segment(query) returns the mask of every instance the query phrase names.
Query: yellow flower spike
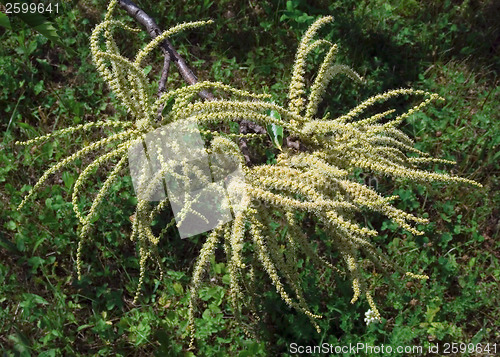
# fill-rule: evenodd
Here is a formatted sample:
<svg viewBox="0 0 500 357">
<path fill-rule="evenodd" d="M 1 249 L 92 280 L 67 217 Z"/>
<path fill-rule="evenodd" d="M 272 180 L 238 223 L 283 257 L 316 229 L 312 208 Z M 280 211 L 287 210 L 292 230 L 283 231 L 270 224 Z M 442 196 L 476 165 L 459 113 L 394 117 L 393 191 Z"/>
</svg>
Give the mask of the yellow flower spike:
<svg viewBox="0 0 500 357">
<path fill-rule="evenodd" d="M 118 140 L 128 137 L 132 136 L 135 132 L 133 130 L 129 130 L 122 133 L 115 134 L 105 139 L 103 139 L 90 145 L 59 162 L 46 171 L 44 173 L 27 195 L 23 199 L 17 209 L 21 210 L 22 208 L 27 202 L 32 195 L 43 185 L 50 175 L 58 171 L 65 166 L 71 162 L 76 160 L 106 145 Z"/>
<path fill-rule="evenodd" d="M 306 32 L 301 41 L 296 54 L 294 65 L 292 73 L 292 77 L 289 88 L 289 109 L 299 115 L 304 108 L 305 100 L 303 96 L 305 92 L 305 77 L 304 79 L 307 56 L 311 48 L 310 43 L 317 32 L 323 25 L 332 21 L 334 17 L 328 16 L 319 19 L 312 24 Z"/>
<path fill-rule="evenodd" d="M 110 0 L 110 2 L 108 5 L 108 6 L 104 21 L 107 21 L 111 19 L 112 14 L 114 10 L 118 4 L 118 0 Z"/>
<path fill-rule="evenodd" d="M 311 87 L 311 93 L 308 99 L 308 104 L 306 110 L 305 118 L 309 120 L 313 118 L 317 111 L 317 107 L 322 99 L 326 87 L 333 76 L 331 69 L 334 59 L 334 57 L 338 50 L 338 45 L 333 45 L 329 50 L 324 59 L 322 63 L 315 79 Z"/>
<path fill-rule="evenodd" d="M 188 332 L 191 338 L 190 344 L 190 348 L 192 348 L 194 344 L 195 326 L 195 299 L 199 289 L 203 273 L 204 273 L 206 264 L 210 261 L 210 257 L 213 253 L 220 238 L 220 236 L 223 230 L 223 225 L 220 225 L 213 230 L 208 237 L 201 250 L 197 261 L 194 268 L 191 282 L 188 315 Z"/>
<path fill-rule="evenodd" d="M 140 260 L 139 261 L 140 269 L 139 280 L 138 285 L 136 289 L 136 293 L 133 300 L 133 304 L 136 304 L 140 296 L 140 292 L 143 284 L 145 271 L 145 266 L 147 259 L 149 256 L 149 251 L 142 246 L 139 249 Z M 141 233 L 139 235 L 141 238 Z"/>
<path fill-rule="evenodd" d="M 428 280 L 429 278 L 430 277 L 424 274 L 416 274 L 409 272 L 407 272 L 404 274 L 412 278 L 422 280 Z"/>
<path fill-rule="evenodd" d="M 360 279 L 358 267 L 357 263 L 355 261 L 354 257 L 348 252 L 343 252 L 344 259 L 346 260 L 346 263 L 349 270 L 353 277 L 352 282 L 352 286 L 354 295 L 349 303 L 353 304 L 357 301 L 359 297 L 361 292 L 360 283 Z"/>
<path fill-rule="evenodd" d="M 376 320 L 381 321 L 381 316 L 371 295 L 367 290 L 365 293 L 365 295 L 366 297 L 370 307 L 374 314 Z"/>
<path fill-rule="evenodd" d="M 117 163 L 99 191 L 93 202 L 90 210 L 88 214 L 84 219 L 83 225 L 79 234 L 79 242 L 77 252 L 77 263 L 76 261 L 78 278 L 80 281 L 81 277 L 82 263 L 81 259 L 82 253 L 82 247 L 85 240 L 88 236 L 90 230 L 90 226 L 99 206 L 103 199 L 105 194 L 109 191 L 111 185 L 117 178 L 119 173 L 124 167 L 127 161 L 125 157 L 122 157 L 118 163 Z"/>
<path fill-rule="evenodd" d="M 78 207 L 78 197 L 80 188 L 89 177 L 94 169 L 98 167 L 103 163 L 111 159 L 121 155 L 129 148 L 122 146 L 100 157 L 86 167 L 83 171 L 78 177 L 74 184 L 72 196 L 72 201 L 73 207 L 75 214 L 80 221 L 83 225 L 87 219 L 84 219 L 82 214 Z"/>
<path fill-rule="evenodd" d="M 14 145 L 20 145 L 27 146 L 37 144 L 43 142 L 47 140 L 65 136 L 70 134 L 95 128 L 103 128 L 108 127 L 115 128 L 119 128 L 123 129 L 130 128 L 133 124 L 129 122 L 117 121 L 100 121 L 96 122 L 92 122 L 85 124 L 81 124 L 76 126 L 58 130 L 48 134 L 44 135 L 25 141 L 16 141 Z"/>
<path fill-rule="evenodd" d="M 146 58 L 149 53 L 163 41 L 169 37 L 177 33 L 190 29 L 204 26 L 209 25 L 214 23 L 213 19 L 206 21 L 200 21 L 183 23 L 173 27 L 156 37 L 143 49 L 139 51 L 134 62 L 135 65 L 140 66 L 142 61 Z"/>
<path fill-rule="evenodd" d="M 265 239 L 263 236 L 261 228 L 261 223 L 256 219 L 254 215 L 252 215 L 248 218 L 250 218 L 251 226 L 251 235 L 254 240 L 259 259 L 261 263 L 268 275 L 276 289 L 276 290 L 283 300 L 288 306 L 293 307 L 294 305 L 292 300 L 289 296 L 280 280 L 276 267 L 268 252 L 268 249 L 265 244 Z M 257 214 L 255 211 L 252 213 Z"/>
<path fill-rule="evenodd" d="M 432 94 L 421 90 L 407 89 L 396 89 L 387 91 L 381 94 L 376 95 L 364 101 L 354 108 L 348 113 L 336 119 L 334 119 L 336 122 L 343 123 L 353 119 L 365 110 L 378 102 L 382 102 L 386 101 L 391 98 L 397 97 L 403 95 L 408 95 L 412 94 L 417 95 L 424 95 L 429 96 Z"/>
</svg>

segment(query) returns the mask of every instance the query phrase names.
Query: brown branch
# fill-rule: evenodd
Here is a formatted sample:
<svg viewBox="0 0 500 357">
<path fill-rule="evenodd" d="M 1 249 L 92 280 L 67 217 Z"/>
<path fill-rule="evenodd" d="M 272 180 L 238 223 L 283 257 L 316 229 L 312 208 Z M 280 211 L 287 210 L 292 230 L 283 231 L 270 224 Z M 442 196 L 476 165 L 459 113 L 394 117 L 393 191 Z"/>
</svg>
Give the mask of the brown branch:
<svg viewBox="0 0 500 357">
<path fill-rule="evenodd" d="M 162 70 L 162 74 L 160 80 L 158 90 L 158 96 L 161 96 L 166 90 L 166 83 L 168 76 L 170 61 L 170 56 L 167 51 L 164 56 L 164 65 Z"/>
<path fill-rule="evenodd" d="M 145 27 L 150 37 L 154 39 L 162 33 L 162 32 L 154 20 L 134 3 L 130 0 L 119 0 L 118 3 L 124 9 L 139 23 Z M 171 59 L 175 63 L 183 79 L 190 85 L 196 84 L 199 81 L 190 68 L 189 68 L 184 60 L 167 39 L 166 39 L 160 44 L 162 51 L 168 55 L 168 63 Z M 213 100 L 214 98 L 212 94 L 204 90 L 199 93 L 200 97 L 209 100 Z M 168 74 L 168 65 L 166 74 Z"/>
<path fill-rule="evenodd" d="M 164 54 L 164 63 L 158 89 L 158 98 L 160 98 L 162 94 L 166 91 L 166 83 L 168 76 L 170 64 L 170 57 L 169 53 L 165 51 Z M 161 121 L 162 117 L 162 112 L 164 108 L 164 105 L 160 105 L 158 109 L 157 116 L 157 121 Z"/>
<path fill-rule="evenodd" d="M 257 124 L 247 120 L 241 120 L 239 127 L 239 132 L 242 134 L 253 133 L 266 134 L 266 130 L 261 126 Z M 245 138 L 240 138 L 239 143 L 239 148 L 245 160 L 247 166 L 252 166 L 252 163 L 256 161 L 252 156 L 251 150 L 248 145 L 248 140 Z"/>
</svg>

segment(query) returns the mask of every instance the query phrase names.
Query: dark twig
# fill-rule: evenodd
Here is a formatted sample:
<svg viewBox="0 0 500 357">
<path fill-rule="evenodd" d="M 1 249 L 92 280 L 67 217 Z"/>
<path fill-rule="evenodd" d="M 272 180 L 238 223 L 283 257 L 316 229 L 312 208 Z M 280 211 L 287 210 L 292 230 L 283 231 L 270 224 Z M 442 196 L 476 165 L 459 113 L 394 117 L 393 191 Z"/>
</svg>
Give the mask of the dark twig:
<svg viewBox="0 0 500 357">
<path fill-rule="evenodd" d="M 160 98 L 162 94 L 166 91 L 166 83 L 168 76 L 170 64 L 170 56 L 168 52 L 164 51 L 164 63 L 158 89 L 158 97 Z M 161 121 L 162 113 L 164 107 L 163 105 L 158 108 L 157 119 L 159 121 Z"/>
<path fill-rule="evenodd" d="M 249 147 L 247 138 L 242 137 L 239 141 L 239 147 L 242 154 L 245 160 L 247 166 L 251 166 L 258 163 L 255 156 L 255 152 L 252 152 L 251 147 Z M 265 128 L 253 122 L 252 122 L 245 119 L 240 121 L 239 130 L 241 134 L 255 133 L 262 134 L 266 134 L 267 132 Z"/>
<path fill-rule="evenodd" d="M 169 69 L 170 63 L 170 56 L 167 51 L 164 56 L 164 65 L 162 70 L 162 74 L 160 80 L 158 90 L 158 95 L 160 96 L 165 92 L 166 88 L 166 83 L 168 76 Z"/>
<path fill-rule="evenodd" d="M 163 32 L 160 29 L 153 19 L 141 9 L 133 2 L 130 0 L 119 0 L 119 5 L 124 9 L 138 22 L 145 27 L 151 38 L 155 38 Z M 198 82 L 197 78 L 183 59 L 168 40 L 164 40 L 160 45 L 164 52 L 168 53 L 169 61 L 172 60 L 176 65 L 183 79 L 190 85 L 196 84 Z M 204 90 L 198 94 L 203 98 L 209 100 L 213 100 L 214 98 L 212 94 Z"/>
</svg>

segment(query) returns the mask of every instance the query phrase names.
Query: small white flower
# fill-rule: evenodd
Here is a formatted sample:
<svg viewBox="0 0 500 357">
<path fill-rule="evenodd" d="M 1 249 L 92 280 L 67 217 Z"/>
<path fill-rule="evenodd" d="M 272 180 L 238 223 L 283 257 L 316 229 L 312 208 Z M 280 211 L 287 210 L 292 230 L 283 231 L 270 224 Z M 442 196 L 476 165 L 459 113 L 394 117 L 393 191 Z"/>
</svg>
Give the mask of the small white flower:
<svg viewBox="0 0 500 357">
<path fill-rule="evenodd" d="M 364 320 L 367 325 L 368 325 L 373 322 L 378 321 L 378 320 L 374 311 L 370 309 L 369 310 L 365 312 L 365 316 Z"/>
</svg>

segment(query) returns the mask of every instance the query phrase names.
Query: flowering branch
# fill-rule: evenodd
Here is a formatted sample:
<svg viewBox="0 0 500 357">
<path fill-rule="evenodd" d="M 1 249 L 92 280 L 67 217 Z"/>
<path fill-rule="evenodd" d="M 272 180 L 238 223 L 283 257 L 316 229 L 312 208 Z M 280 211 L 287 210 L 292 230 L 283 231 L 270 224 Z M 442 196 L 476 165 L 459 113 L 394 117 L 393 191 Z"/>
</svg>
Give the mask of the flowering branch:
<svg viewBox="0 0 500 357">
<path fill-rule="evenodd" d="M 59 161 L 47 170 L 20 204 L 19 209 L 48 181 L 49 176 L 77 160 L 90 155 L 92 160 L 76 179 L 72 195 L 73 208 L 80 222 L 80 239 L 76 262 L 79 279 L 82 271 L 82 243 L 91 240 L 91 229 L 112 186 L 126 165 L 130 151 L 158 129 L 157 114 L 166 103 L 173 104 L 163 120 L 173 127 L 187 118 L 201 127 L 217 127 L 202 141 L 200 153 L 206 144 L 213 157 L 233 157 L 244 177 L 237 180 L 224 173 L 228 192 L 235 217 L 232 221 L 219 219 L 204 244 L 193 269 L 188 314 L 188 330 L 194 346 L 196 299 L 209 263 L 220 243 L 224 244 L 230 278 L 229 299 L 236 317 L 247 308 L 251 291 L 258 286 L 254 269 L 257 262 L 286 304 L 305 314 L 319 332 L 319 325 L 314 321 L 320 317 L 307 307 L 305 293 L 301 287 L 299 259 L 308 258 L 320 269 L 333 270 L 351 278 L 354 302 L 364 295 L 370 308 L 365 321 L 381 320 L 370 290 L 370 278 L 366 271 L 366 260 L 384 272 L 392 263 L 376 246 L 377 231 L 357 222 L 357 215 L 368 211 L 384 215 L 413 235 L 424 235 L 421 226 L 429 221 L 396 208 L 392 203 L 398 196 L 384 197 L 371 187 L 359 183 L 352 177 L 357 170 L 420 182 L 461 183 L 481 187 L 479 183 L 468 179 L 430 171 L 419 165 L 436 163 L 453 164 L 449 160 L 436 159 L 413 147 L 413 140 L 396 127 L 405 119 L 441 97 L 435 94 L 415 89 L 396 89 L 373 96 L 338 118 L 328 120 L 317 116 L 318 107 L 333 76 L 340 73 L 359 79 L 355 72 L 333 62 L 337 46 L 323 39 L 314 39 L 320 27 L 332 21 L 331 17 L 319 19 L 310 26 L 300 43 L 294 62 L 286 107 L 269 101 L 271 95 L 253 93 L 216 82 L 199 82 L 167 39 L 178 32 L 205 25 L 211 21 L 184 23 L 162 32 L 150 17 L 130 0 L 111 0 L 104 21 L 94 29 L 90 39 L 92 58 L 100 74 L 130 115 L 124 120 L 95 122 L 64 129 L 18 144 L 29 145 L 62 136 L 100 128 L 121 129 L 119 133 L 113 132 Z M 138 243 L 140 258 L 140 273 L 135 301 L 139 297 L 146 269 L 146 261 L 155 256 L 158 243 L 176 222 L 178 229 L 188 213 L 208 221 L 209 214 L 193 206 L 198 197 L 191 196 L 183 203 L 180 218 L 172 221 L 158 234 L 152 231 L 153 220 L 175 197 L 169 194 L 159 200 L 153 199 L 155 188 L 165 177 L 180 178 L 186 187 L 194 177 L 204 184 L 210 181 L 194 161 L 187 158 L 182 145 L 172 145 L 172 157 L 186 158 L 174 165 L 166 164 L 161 149 L 153 156 L 162 166 L 150 177 L 144 174 L 139 182 L 140 192 L 132 226 L 131 239 Z M 258 138 L 270 127 L 286 131 L 290 139 L 273 164 L 249 165 L 247 152 L 235 141 Z M 121 54 L 115 41 L 114 30 L 138 31 L 111 17 L 118 4 L 147 29 L 153 39 L 131 60 Z M 159 45 L 166 54 L 159 88 L 164 89 L 171 59 L 189 85 L 168 90 L 155 99 L 148 90 L 150 83 L 144 71 L 143 61 Z M 370 115 L 367 111 L 393 98 L 408 95 L 421 97 L 420 103 L 399 115 L 392 109 Z M 325 247 L 338 253 L 338 261 L 319 254 L 304 225 L 306 219 L 314 219 L 328 243 Z M 305 78 L 309 53 L 319 47 L 325 47 L 326 56 L 310 89 Z M 109 171 L 106 179 L 92 200 L 81 199 L 85 192 L 83 188 L 97 169 Z M 240 134 L 226 134 L 227 124 L 240 122 Z M 429 277 L 393 267 L 409 278 L 424 280 Z M 223 99 L 211 100 L 215 91 L 224 94 Z M 168 139 L 165 131 L 159 135 Z"/>
</svg>

